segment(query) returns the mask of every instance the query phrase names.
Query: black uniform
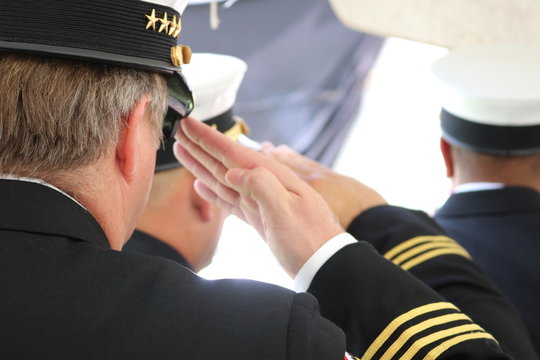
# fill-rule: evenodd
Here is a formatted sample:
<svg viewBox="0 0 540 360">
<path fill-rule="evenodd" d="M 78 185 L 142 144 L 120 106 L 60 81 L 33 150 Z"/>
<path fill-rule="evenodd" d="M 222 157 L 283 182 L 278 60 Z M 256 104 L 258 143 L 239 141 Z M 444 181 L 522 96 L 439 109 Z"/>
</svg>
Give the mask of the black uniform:
<svg viewBox="0 0 540 360">
<path fill-rule="evenodd" d="M 316 300 L 304 294 L 297 295 L 279 287 L 248 281 L 205 281 L 187 269 L 171 261 L 143 255 L 125 253 L 111 250 L 105 235 L 96 221 L 83 208 L 61 193 L 38 184 L 0 179 L 0 282 L 3 286 L 0 301 L 0 355 L 6 359 L 226 359 L 302 359 L 315 358 L 342 359 L 344 349 L 344 339 L 341 331 L 318 315 Z"/>
<path fill-rule="evenodd" d="M 391 206 L 382 206 L 368 210 L 356 218 L 347 229 L 357 238 L 369 241 L 385 257 L 417 277 L 459 308 L 487 331 L 494 335 L 500 343 L 503 349 L 516 359 L 539 359 L 537 355 L 521 318 L 515 309 L 500 293 L 477 266 L 472 262 L 469 253 L 453 240 L 445 235 L 444 231 L 424 213 Z M 417 236 L 420 232 L 424 236 Z"/>
<path fill-rule="evenodd" d="M 537 258 L 540 253 L 540 194 L 533 189 L 522 187 L 508 187 L 502 189 L 459 193 L 451 196 L 435 216 L 436 221 L 471 254 L 475 262 L 496 284 L 501 290 L 517 307 L 524 319 L 537 350 L 540 351 L 540 272 Z"/>
<path fill-rule="evenodd" d="M 309 294 L 297 294 L 276 286 L 249 281 L 231 280 L 210 281 L 202 279 L 180 265 L 168 260 L 111 250 L 104 234 L 96 221 L 79 205 L 59 192 L 39 184 L 0 179 L 0 282 L 2 289 L 0 300 L 0 352 L 3 358 L 32 359 L 38 358 L 69 359 L 342 359 L 345 348 L 344 337 L 339 329 L 319 315 L 316 301 Z M 455 307 L 416 279 L 383 258 L 367 242 L 359 242 L 341 250 L 323 266 L 312 283 L 312 291 L 318 296 L 323 310 L 344 326 L 351 350 L 357 355 L 368 355 L 390 338 L 395 344 L 399 353 L 407 352 L 411 359 L 419 359 L 430 353 L 434 359 L 507 359 L 491 336 L 471 321 Z M 423 326 L 422 339 L 412 344 L 405 331 L 414 325 Z"/>
<path fill-rule="evenodd" d="M 191 265 L 188 262 L 183 255 L 164 242 L 144 232 L 137 230 L 135 230 L 128 242 L 123 246 L 122 251 L 140 253 L 162 257 L 179 263 L 187 268 L 192 269 Z"/>
</svg>

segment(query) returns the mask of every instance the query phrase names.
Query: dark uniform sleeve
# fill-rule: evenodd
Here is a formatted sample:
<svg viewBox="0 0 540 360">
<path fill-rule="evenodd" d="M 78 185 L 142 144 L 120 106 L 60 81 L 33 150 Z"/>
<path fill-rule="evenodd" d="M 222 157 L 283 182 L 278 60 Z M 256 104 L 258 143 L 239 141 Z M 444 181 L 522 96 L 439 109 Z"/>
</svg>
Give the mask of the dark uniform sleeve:
<svg viewBox="0 0 540 360">
<path fill-rule="evenodd" d="M 418 279 L 386 259 L 371 245 L 363 240 L 340 250 L 325 263 L 315 276 L 308 291 L 319 300 L 322 315 L 331 320 L 345 331 L 348 351 L 363 360 L 384 359 L 511 359 L 501 349 L 494 337 L 455 306 Z M 387 217 L 386 227 L 391 229 L 385 235 L 398 238 L 397 230 L 391 228 L 393 222 L 407 225 L 407 219 L 397 220 Z M 425 234 L 426 226 L 422 225 L 412 230 L 418 236 Z"/>
<path fill-rule="evenodd" d="M 345 338 L 342 331 L 329 321 L 321 316 L 317 302 L 311 295 L 304 293 L 296 294 L 292 305 L 287 337 L 287 359 L 292 360 L 320 359 L 323 360 L 343 360 L 345 352 Z"/>
<path fill-rule="evenodd" d="M 392 206 L 380 206 L 364 212 L 355 219 L 347 230 L 356 238 L 369 242 L 388 260 L 410 273 L 433 289 L 450 303 L 456 306 L 465 314 L 499 341 L 501 348 L 515 359 L 538 359 L 521 319 L 512 305 L 503 297 L 475 264 L 466 250 L 445 235 L 442 229 L 425 213 Z M 383 278 L 377 289 L 386 284 Z"/>
</svg>

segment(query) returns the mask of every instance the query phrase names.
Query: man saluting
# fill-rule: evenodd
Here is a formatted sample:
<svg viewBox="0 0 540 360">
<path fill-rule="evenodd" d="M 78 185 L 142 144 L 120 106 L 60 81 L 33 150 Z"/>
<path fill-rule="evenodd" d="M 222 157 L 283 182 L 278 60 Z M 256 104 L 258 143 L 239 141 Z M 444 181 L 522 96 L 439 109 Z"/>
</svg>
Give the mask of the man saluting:
<svg viewBox="0 0 540 360">
<path fill-rule="evenodd" d="M 241 281 L 204 281 L 178 264 L 157 258 L 119 252 L 133 230 L 145 204 L 151 182 L 165 109 L 165 131 L 172 132 L 175 121 L 190 114 L 193 103 L 179 66 L 189 60 L 189 50 L 176 42 L 182 30 L 181 14 L 186 1 L 93 0 L 3 0 L 0 27 L 0 135 L 0 199 L 0 281 L 2 288 L 0 315 L 2 322 L 0 351 L 6 358 L 103 359 L 202 359 L 223 358 L 246 359 L 341 359 L 347 347 L 354 355 L 377 358 L 388 351 L 414 358 L 507 359 L 493 338 L 452 305 L 405 272 L 380 257 L 370 245 L 347 237 L 322 199 L 302 181 L 273 163 L 262 163 L 279 175 L 279 182 L 265 170 L 254 170 L 272 190 L 277 202 L 267 202 L 265 198 L 237 198 L 237 191 L 214 183 L 213 192 L 260 210 L 244 214 L 264 231 L 269 245 L 292 276 L 302 270 L 302 279 L 312 287 L 328 289 L 317 295 L 325 309 L 344 315 L 353 326 L 347 329 L 347 345 L 342 331 L 320 315 L 315 297 L 255 282 Z M 210 128 L 186 118 L 185 133 L 190 138 L 207 138 L 199 144 L 185 140 L 185 146 L 200 159 L 211 161 L 201 147 L 213 146 L 224 151 L 223 156 L 242 155 L 242 149 L 231 145 Z M 347 244 L 312 274 L 308 266 L 324 245 L 336 247 Z M 416 339 L 401 334 L 428 321 L 430 325 Z M 183 163 L 208 181 L 203 168 L 184 156 Z M 226 175 L 235 184 L 242 183 L 248 173 L 236 172 Z M 258 167 L 259 153 L 248 153 L 244 160 Z M 455 322 L 441 322 L 439 317 L 449 315 L 460 319 Z M 221 184 L 224 168 L 215 166 Z M 385 288 L 373 287 L 383 280 Z"/>
</svg>

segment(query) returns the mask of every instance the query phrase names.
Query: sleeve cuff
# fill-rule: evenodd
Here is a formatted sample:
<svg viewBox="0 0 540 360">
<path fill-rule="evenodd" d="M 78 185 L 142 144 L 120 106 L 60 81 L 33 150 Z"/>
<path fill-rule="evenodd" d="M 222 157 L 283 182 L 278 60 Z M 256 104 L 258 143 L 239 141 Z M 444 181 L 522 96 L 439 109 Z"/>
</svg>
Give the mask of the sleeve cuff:
<svg viewBox="0 0 540 360">
<path fill-rule="evenodd" d="M 316 251 L 302 267 L 295 278 L 295 284 L 294 288 L 296 292 L 305 292 L 309 287 L 315 275 L 328 259 L 344 247 L 350 244 L 356 243 L 357 241 L 353 236 L 348 233 L 341 233 L 332 238 Z"/>
</svg>

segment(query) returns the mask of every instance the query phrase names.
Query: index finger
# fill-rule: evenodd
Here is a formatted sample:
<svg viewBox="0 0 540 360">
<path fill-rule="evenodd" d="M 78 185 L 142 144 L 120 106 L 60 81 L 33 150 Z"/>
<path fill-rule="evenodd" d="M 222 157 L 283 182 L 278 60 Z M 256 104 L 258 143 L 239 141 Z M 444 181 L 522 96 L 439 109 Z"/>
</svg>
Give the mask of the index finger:
<svg viewBox="0 0 540 360">
<path fill-rule="evenodd" d="M 180 135 L 182 144 L 185 149 L 204 166 L 211 171 L 216 167 L 216 161 L 221 164 L 227 169 L 237 168 L 248 169 L 253 169 L 259 167 L 264 167 L 271 171 L 289 190 L 297 192 L 301 187 L 301 180 L 289 168 L 270 159 L 256 151 L 234 142 L 226 136 L 206 125 L 192 118 L 186 118 L 181 121 L 178 135 Z M 194 146 L 190 146 L 185 142 L 191 142 Z M 197 152 L 192 150 L 197 148 Z M 218 178 L 223 179 L 219 175 Z"/>
<path fill-rule="evenodd" d="M 251 169 L 257 166 L 256 163 L 264 159 L 261 155 L 254 150 L 247 148 L 236 143 L 218 131 L 192 118 L 189 117 L 184 119 L 180 122 L 181 130 L 187 138 L 187 140 L 197 145 L 213 158 L 221 163 L 228 169 L 235 168 L 244 168 Z"/>
</svg>

